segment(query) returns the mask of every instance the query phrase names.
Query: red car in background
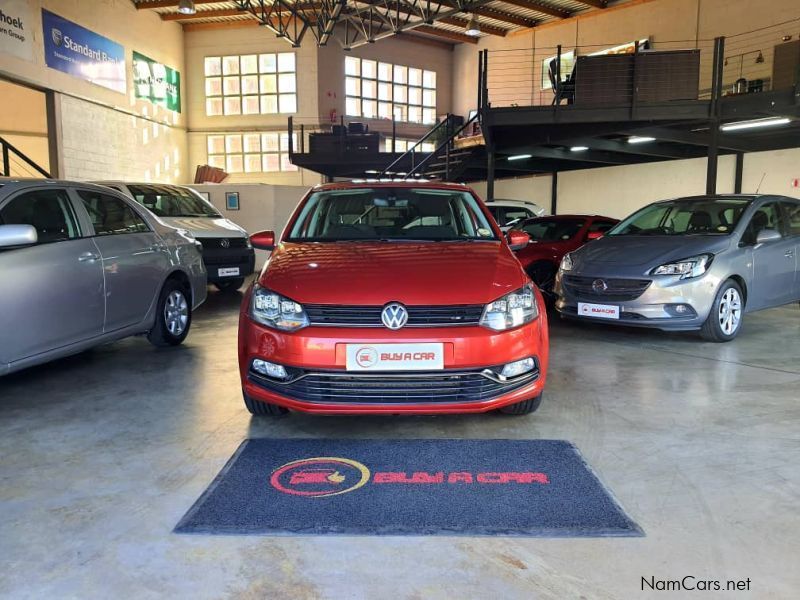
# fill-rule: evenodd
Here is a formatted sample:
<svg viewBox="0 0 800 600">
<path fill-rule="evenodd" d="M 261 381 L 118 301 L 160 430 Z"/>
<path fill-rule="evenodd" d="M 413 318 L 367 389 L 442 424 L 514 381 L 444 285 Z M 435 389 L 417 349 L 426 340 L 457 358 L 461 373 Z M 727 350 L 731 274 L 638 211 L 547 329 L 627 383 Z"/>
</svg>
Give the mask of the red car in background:
<svg viewBox="0 0 800 600">
<path fill-rule="evenodd" d="M 588 241 L 600 237 L 620 221 L 615 218 L 593 215 L 558 215 L 527 219 L 514 228 L 526 232 L 530 237 L 530 244 L 515 252 L 525 271 L 548 299 L 552 297 L 554 280 L 563 256 L 567 253 L 576 250 Z"/>
</svg>

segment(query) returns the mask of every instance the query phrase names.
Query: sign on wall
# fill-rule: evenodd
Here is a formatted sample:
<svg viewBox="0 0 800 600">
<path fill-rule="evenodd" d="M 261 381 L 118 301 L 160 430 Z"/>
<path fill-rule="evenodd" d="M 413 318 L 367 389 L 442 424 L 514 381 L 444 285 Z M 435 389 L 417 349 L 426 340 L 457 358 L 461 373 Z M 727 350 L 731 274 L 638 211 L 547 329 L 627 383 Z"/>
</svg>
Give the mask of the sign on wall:
<svg viewBox="0 0 800 600">
<path fill-rule="evenodd" d="M 4 0 L 0 5 L 0 53 L 7 53 L 26 60 L 33 60 L 32 35 L 28 28 L 31 22 L 29 9 L 27 0 Z"/>
<path fill-rule="evenodd" d="M 45 61 L 47 66 L 121 93 L 126 93 L 126 80 L 125 55 L 123 46 L 64 18 L 42 9 L 42 16 L 44 39 Z"/>
<path fill-rule="evenodd" d="M 154 104 L 163 106 L 172 111 L 181 113 L 180 80 L 179 72 L 135 51 L 133 51 L 133 71 L 135 94 L 137 98 L 148 100 Z"/>
</svg>

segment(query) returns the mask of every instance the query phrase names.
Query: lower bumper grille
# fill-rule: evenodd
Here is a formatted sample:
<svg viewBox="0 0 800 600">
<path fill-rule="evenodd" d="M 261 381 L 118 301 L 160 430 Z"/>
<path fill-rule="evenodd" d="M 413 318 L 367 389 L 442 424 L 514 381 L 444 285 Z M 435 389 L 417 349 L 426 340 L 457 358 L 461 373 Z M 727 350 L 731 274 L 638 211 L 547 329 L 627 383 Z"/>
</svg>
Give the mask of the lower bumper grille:
<svg viewBox="0 0 800 600">
<path fill-rule="evenodd" d="M 630 279 L 604 278 L 564 275 L 562 282 L 563 288 L 568 294 L 579 301 L 598 302 L 622 302 L 635 300 L 642 295 L 652 282 L 647 279 Z"/>
<path fill-rule="evenodd" d="M 319 372 L 309 373 L 290 383 L 279 383 L 251 372 L 248 379 L 258 386 L 286 397 L 305 402 L 333 404 L 337 403 L 360 404 L 429 404 L 479 402 L 490 400 L 530 384 L 539 378 L 538 366 L 534 371 L 521 378 L 506 382 L 499 382 L 482 375 L 480 371 L 451 371 L 393 374 L 360 374 L 340 372 Z"/>
</svg>

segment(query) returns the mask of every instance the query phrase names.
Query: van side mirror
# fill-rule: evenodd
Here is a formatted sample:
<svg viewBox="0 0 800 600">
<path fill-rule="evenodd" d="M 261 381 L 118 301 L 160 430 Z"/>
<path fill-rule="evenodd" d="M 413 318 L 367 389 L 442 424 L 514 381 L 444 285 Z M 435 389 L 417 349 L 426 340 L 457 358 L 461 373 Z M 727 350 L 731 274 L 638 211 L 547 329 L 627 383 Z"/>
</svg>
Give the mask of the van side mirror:
<svg viewBox="0 0 800 600">
<path fill-rule="evenodd" d="M 589 231 L 586 237 L 586 240 L 589 241 L 599 239 L 603 237 L 604 233 L 600 231 Z"/>
<path fill-rule="evenodd" d="M 520 230 L 512 230 L 507 233 L 507 238 L 509 246 L 512 251 L 517 251 L 525 248 L 530 243 L 530 237 L 528 233 Z"/>
<path fill-rule="evenodd" d="M 36 244 L 38 240 L 37 230 L 31 225 L 22 224 L 16 225 L 0 225 L 0 248 L 6 248 L 18 246 L 24 246 Z"/>
<path fill-rule="evenodd" d="M 758 234 L 756 240 L 756 244 L 759 245 L 776 241 L 782 239 L 782 235 L 777 230 L 771 229 L 762 229 Z"/>
<path fill-rule="evenodd" d="M 253 247 L 257 249 L 270 251 L 274 249 L 275 245 L 275 233 L 272 231 L 261 231 L 250 236 L 250 241 Z"/>
</svg>

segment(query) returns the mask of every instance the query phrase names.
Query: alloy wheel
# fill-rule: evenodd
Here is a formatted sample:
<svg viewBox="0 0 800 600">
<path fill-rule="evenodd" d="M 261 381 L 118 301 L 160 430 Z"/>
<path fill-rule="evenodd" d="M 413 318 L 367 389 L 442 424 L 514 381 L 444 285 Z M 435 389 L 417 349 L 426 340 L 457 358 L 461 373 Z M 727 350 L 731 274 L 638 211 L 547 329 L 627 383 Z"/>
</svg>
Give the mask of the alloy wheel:
<svg viewBox="0 0 800 600">
<path fill-rule="evenodd" d="M 740 326 L 741 320 L 741 312 L 742 306 L 740 293 L 734 288 L 730 287 L 724 292 L 719 304 L 718 317 L 720 328 L 725 335 L 730 336 L 734 334 Z"/>
<path fill-rule="evenodd" d="M 180 336 L 186 328 L 189 316 L 189 310 L 187 301 L 183 293 L 178 290 L 174 290 L 168 296 L 165 304 L 164 313 L 166 327 L 172 336 Z"/>
</svg>

